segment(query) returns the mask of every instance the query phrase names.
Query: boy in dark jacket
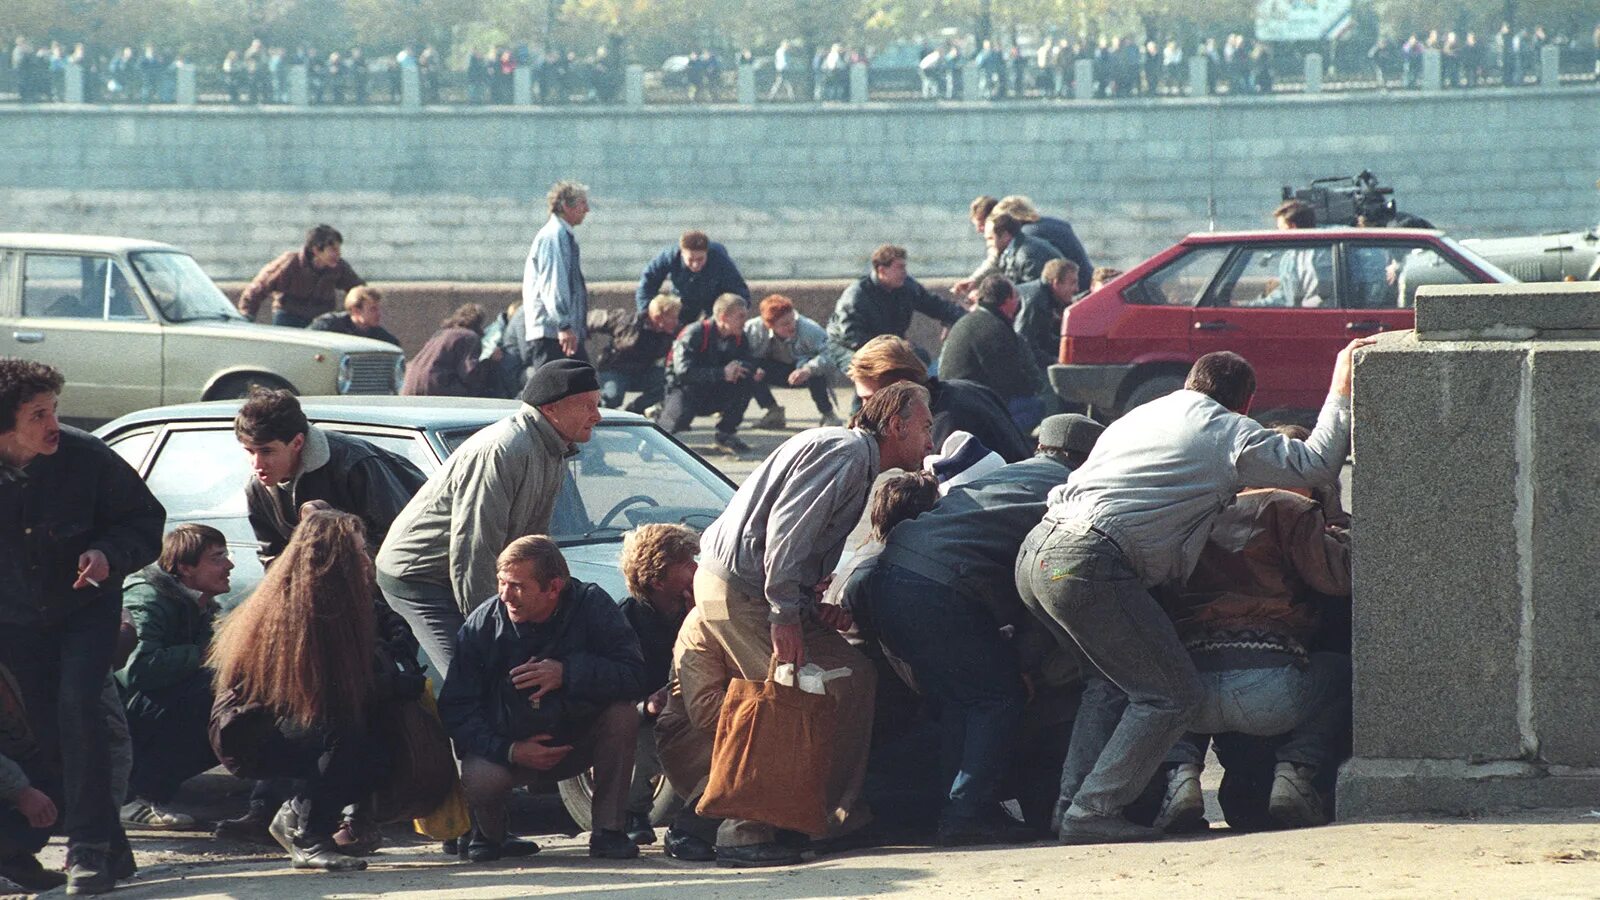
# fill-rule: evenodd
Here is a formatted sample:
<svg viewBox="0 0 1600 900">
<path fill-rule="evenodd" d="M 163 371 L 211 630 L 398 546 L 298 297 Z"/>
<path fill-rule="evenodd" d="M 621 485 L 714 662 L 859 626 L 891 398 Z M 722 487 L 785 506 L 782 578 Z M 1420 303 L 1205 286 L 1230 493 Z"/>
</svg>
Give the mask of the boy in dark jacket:
<svg viewBox="0 0 1600 900">
<path fill-rule="evenodd" d="M 462 761 L 461 781 L 475 821 L 466 856 L 476 862 L 537 852 L 532 843 L 507 839 L 506 798 L 517 785 L 556 783 L 593 767 L 595 786 L 589 854 L 598 858 L 625 859 L 638 856 L 637 845 L 623 831 L 640 721 L 634 703 L 646 693 L 644 664 L 637 637 L 612 599 L 599 587 L 573 580 L 557 544 L 541 534 L 515 539 L 497 558 L 498 595 L 475 609 L 458 633 L 458 648 L 439 698 L 439 713 Z"/>
<path fill-rule="evenodd" d="M 594 356 L 601 386 L 602 404 L 608 408 L 621 408 L 627 390 L 641 393 L 626 409 L 639 414 L 662 402 L 665 374 L 663 366 L 678 331 L 682 301 L 675 296 L 663 294 L 653 298 L 644 310 L 636 312 L 616 309 L 591 311 L 588 318 L 589 335 L 603 334 L 610 338 L 609 344 Z"/>
<path fill-rule="evenodd" d="M 217 765 L 206 730 L 213 697 L 211 672 L 204 664 L 218 607 L 215 597 L 230 590 L 231 563 L 224 534 L 209 526 L 188 522 L 165 535 L 159 560 L 130 579 L 124 590 L 123 603 L 137 634 L 137 644 L 116 677 L 125 698 L 128 724 L 134 743 L 134 762 L 129 781 L 130 795 L 122 809 L 122 822 L 140 828 L 177 829 L 193 827 L 194 817 L 164 809 L 184 781 Z"/>
<path fill-rule="evenodd" d="M 112 889 L 118 872 L 131 873 L 133 865 L 112 799 L 110 737 L 102 698 L 119 631 L 121 580 L 153 560 L 159 551 L 166 512 L 130 465 L 95 436 L 60 424 L 55 411 L 65 381 L 57 370 L 32 361 L 0 358 L 0 662 L 15 675 L 46 765 L 60 765 L 73 789 L 63 807 L 70 893 L 98 893 Z"/>
<path fill-rule="evenodd" d="M 871 257 L 872 272 L 847 288 L 837 302 L 827 325 L 828 336 L 837 344 L 851 351 L 857 351 L 874 337 L 887 334 L 903 338 L 909 328 L 913 313 L 918 312 L 938 320 L 948 327 L 960 319 L 965 310 L 951 301 L 935 296 L 907 273 L 907 251 L 901 247 L 886 244 L 876 248 Z"/>
<path fill-rule="evenodd" d="M 743 329 L 750 310 L 738 294 L 723 294 L 714 304 L 712 318 L 689 325 L 678 335 L 668 359 L 666 396 L 657 422 L 671 434 L 688 427 L 696 415 L 718 413 L 714 444 L 732 453 L 745 453 L 751 448 L 735 435 L 752 395 L 757 368 L 750 356 Z"/>
<path fill-rule="evenodd" d="M 310 425 L 295 396 L 289 390 L 254 390 L 235 418 L 235 432 L 240 444 L 251 457 L 253 475 L 245 485 L 250 523 L 260 544 L 259 555 L 265 567 L 282 552 L 300 518 L 301 505 L 320 499 L 336 510 L 357 515 L 363 520 L 370 553 L 380 546 L 393 520 L 427 479 L 412 463 L 363 439 Z"/>
</svg>

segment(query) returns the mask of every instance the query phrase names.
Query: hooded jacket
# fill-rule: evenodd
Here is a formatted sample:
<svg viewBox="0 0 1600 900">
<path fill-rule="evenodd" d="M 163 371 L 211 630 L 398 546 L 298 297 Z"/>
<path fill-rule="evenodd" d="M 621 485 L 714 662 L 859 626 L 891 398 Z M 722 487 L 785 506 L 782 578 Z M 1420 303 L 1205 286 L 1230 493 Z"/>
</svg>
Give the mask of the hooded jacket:
<svg viewBox="0 0 1600 900">
<path fill-rule="evenodd" d="M 324 500 L 337 510 L 360 516 L 365 527 L 369 552 L 377 551 L 395 519 L 427 478 L 408 460 L 357 437 L 313 425 L 308 428 L 297 471 L 286 483 L 268 487 L 252 474 L 246 483 L 248 518 L 259 544 L 258 553 L 264 567 L 282 553 L 300 519 L 299 506 L 311 500 Z"/>
</svg>

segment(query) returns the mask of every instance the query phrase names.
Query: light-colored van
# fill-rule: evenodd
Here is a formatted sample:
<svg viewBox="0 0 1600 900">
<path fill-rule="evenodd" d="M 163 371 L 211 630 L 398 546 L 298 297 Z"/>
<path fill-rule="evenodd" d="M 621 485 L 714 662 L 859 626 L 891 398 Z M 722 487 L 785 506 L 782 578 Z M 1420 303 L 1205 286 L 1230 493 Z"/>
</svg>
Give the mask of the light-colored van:
<svg viewBox="0 0 1600 900">
<path fill-rule="evenodd" d="M 132 239 L 73 235 L 0 233 L 0 354 L 45 362 L 63 372 L 68 384 L 61 401 L 61 416 L 78 423 L 102 422 L 136 410 L 170 403 L 242 397 L 252 384 L 289 388 L 300 394 L 396 394 L 403 378 L 403 353 L 385 342 L 327 332 L 261 325 L 246 321 L 188 253 L 167 244 Z"/>
</svg>

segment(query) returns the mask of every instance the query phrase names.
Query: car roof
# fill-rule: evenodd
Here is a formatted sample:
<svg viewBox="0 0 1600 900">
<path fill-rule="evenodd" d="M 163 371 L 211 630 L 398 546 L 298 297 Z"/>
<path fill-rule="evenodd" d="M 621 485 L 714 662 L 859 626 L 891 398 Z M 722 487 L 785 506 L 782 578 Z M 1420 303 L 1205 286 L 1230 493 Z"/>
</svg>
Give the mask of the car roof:
<svg viewBox="0 0 1600 900">
<path fill-rule="evenodd" d="M 0 232 L 0 246 L 22 249 L 103 253 L 121 253 L 135 251 L 180 251 L 172 245 L 153 241 L 110 236 L 49 233 Z"/>
<path fill-rule="evenodd" d="M 1379 239 L 1410 239 L 1443 237 L 1443 232 L 1433 229 L 1336 227 L 1332 228 L 1288 229 L 1264 229 L 1218 232 L 1194 232 L 1185 237 L 1182 243 L 1213 243 L 1275 241 L 1311 241 L 1360 238 Z"/>
<path fill-rule="evenodd" d="M 401 427 L 444 429 L 481 426 L 515 412 L 523 404 L 514 400 L 450 397 L 376 396 L 309 396 L 299 398 L 302 409 L 311 421 Z M 130 427 L 157 422 L 227 421 L 232 419 L 243 401 L 236 399 L 178 404 L 151 408 L 128 414 L 103 427 L 98 433 L 107 434 Z M 601 409 L 602 423 L 646 422 L 643 416 L 618 410 Z"/>
</svg>

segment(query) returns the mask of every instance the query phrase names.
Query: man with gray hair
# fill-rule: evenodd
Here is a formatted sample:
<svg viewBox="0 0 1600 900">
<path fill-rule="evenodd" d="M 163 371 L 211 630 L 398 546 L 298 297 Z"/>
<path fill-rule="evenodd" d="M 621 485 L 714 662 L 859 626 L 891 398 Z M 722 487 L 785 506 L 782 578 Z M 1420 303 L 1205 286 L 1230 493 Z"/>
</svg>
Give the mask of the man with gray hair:
<svg viewBox="0 0 1600 900">
<path fill-rule="evenodd" d="M 849 675 L 827 681 L 826 692 L 835 698 L 837 730 L 825 797 L 831 839 L 857 832 L 870 818 L 861 797 L 870 741 L 876 681 L 870 662 L 837 632 L 851 625 L 844 608 L 819 602 L 820 595 L 866 505 L 874 479 L 882 470 L 915 470 L 931 447 L 932 420 L 926 387 L 902 381 L 875 392 L 847 427 L 816 428 L 788 439 L 746 479 L 725 511 L 705 532 L 693 592 L 708 632 L 728 657 L 736 677 L 764 682 L 771 662 L 849 669 Z M 767 823 L 728 819 L 717 831 L 717 863 L 726 866 L 771 866 L 799 862 L 799 851 L 776 841 L 776 829 Z"/>
<path fill-rule="evenodd" d="M 546 195 L 551 217 L 534 238 L 524 265 L 521 306 L 509 321 L 502 345 L 522 359 L 525 379 L 542 364 L 551 360 L 571 357 L 588 361 L 584 340 L 587 332 L 588 290 L 582 273 L 580 252 L 574 229 L 583 222 L 589 211 L 588 186 L 571 181 L 557 181 Z"/>
</svg>

